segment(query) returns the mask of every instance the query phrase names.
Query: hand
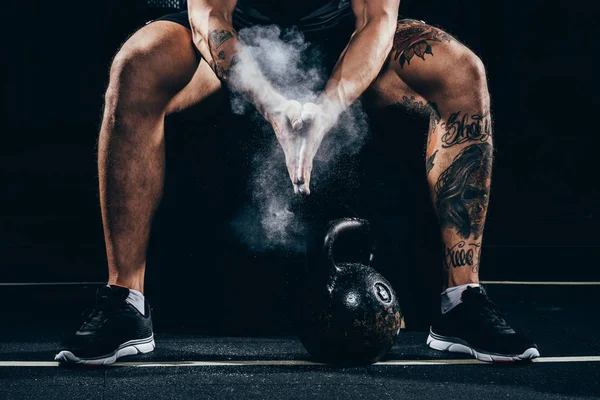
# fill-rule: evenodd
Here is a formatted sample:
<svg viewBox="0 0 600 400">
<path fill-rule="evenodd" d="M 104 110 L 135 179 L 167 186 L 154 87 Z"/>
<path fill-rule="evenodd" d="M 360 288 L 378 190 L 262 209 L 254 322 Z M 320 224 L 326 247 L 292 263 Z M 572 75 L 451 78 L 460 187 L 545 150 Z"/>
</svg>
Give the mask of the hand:
<svg viewBox="0 0 600 400">
<path fill-rule="evenodd" d="M 294 192 L 299 194 L 299 189 L 295 182 L 297 182 L 297 171 L 298 155 L 301 139 L 301 130 L 304 125 L 302 118 L 302 106 L 299 102 L 291 100 L 284 100 L 264 115 L 272 126 L 278 140 L 284 152 L 286 164 L 290 178 L 294 186 Z"/>
<path fill-rule="evenodd" d="M 324 106 L 311 103 L 307 103 L 303 105 L 296 101 L 286 99 L 266 115 L 274 130 L 285 155 L 287 169 L 294 189 L 294 193 L 306 195 L 310 194 L 310 179 L 314 158 L 325 134 L 329 131 L 335 122 L 337 113 L 327 113 Z"/>
<path fill-rule="evenodd" d="M 300 138 L 296 146 L 297 155 L 295 179 L 292 180 L 295 193 L 306 195 L 310 194 L 310 181 L 314 158 L 318 150 L 325 135 L 331 128 L 334 124 L 337 117 L 336 113 L 331 112 L 327 112 L 324 106 L 313 103 L 305 103 L 302 108 L 301 114 L 301 118 L 303 125 L 299 133 Z"/>
</svg>

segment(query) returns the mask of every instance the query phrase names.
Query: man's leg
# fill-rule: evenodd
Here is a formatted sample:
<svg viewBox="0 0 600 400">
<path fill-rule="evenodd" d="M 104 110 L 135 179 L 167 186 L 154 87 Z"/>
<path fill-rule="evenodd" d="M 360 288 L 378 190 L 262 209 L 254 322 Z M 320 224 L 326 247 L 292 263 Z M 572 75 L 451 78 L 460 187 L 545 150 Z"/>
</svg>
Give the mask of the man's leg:
<svg viewBox="0 0 600 400">
<path fill-rule="evenodd" d="M 165 155 L 164 140 L 164 119 L 167 112 L 185 108 L 209 96 L 220 88 L 220 83 L 205 61 L 200 62 L 192 42 L 190 31 L 181 25 L 165 21 L 157 21 L 146 26 L 132 36 L 124 45 L 115 58 L 111 70 L 102 126 L 100 134 L 98 164 L 100 183 L 100 196 L 105 239 L 108 259 L 109 283 L 143 292 L 143 287 L 146 256 L 152 218 L 161 198 L 163 188 Z"/>
<path fill-rule="evenodd" d="M 431 121 L 426 150 L 426 168 L 427 178 L 440 223 L 444 249 L 444 267 L 447 274 L 446 287 L 479 282 L 478 269 L 483 230 L 488 202 L 491 174 L 492 152 L 492 129 L 489 98 L 484 67 L 479 58 L 459 42 L 442 31 L 418 21 L 402 20 L 398 26 L 393 48 L 386 69 L 371 88 L 380 94 L 379 102 L 398 103 L 412 110 L 421 111 L 430 115 Z"/>
<path fill-rule="evenodd" d="M 489 199 L 493 152 L 492 127 L 489 96 L 484 66 L 477 56 L 454 38 L 440 30 L 415 20 L 402 20 L 398 24 L 393 47 L 386 66 L 371 88 L 376 105 L 401 104 L 410 109 L 428 114 L 431 119 L 426 148 L 426 174 L 439 222 L 443 244 L 443 266 L 446 273 L 445 291 L 442 297 L 442 313 L 451 320 L 451 309 L 466 314 L 448 322 L 453 326 L 445 330 L 465 342 L 473 341 L 486 352 L 507 355 L 490 359 L 487 354 L 480 357 L 469 348 L 472 354 L 488 361 L 499 359 L 525 359 L 538 355 L 535 345 L 515 333 L 497 313 L 478 284 L 483 230 Z M 465 318 L 471 320 L 470 332 L 465 338 L 458 328 L 460 319 L 466 324 Z M 483 330 L 490 334 L 488 340 L 497 339 L 503 343 L 486 343 L 482 335 Z M 443 350 L 460 351 L 449 348 L 455 343 L 450 343 Z M 459 307 L 465 299 L 465 292 L 470 301 Z M 484 316 L 482 320 L 476 319 L 479 314 Z M 506 336 L 493 336 L 500 333 Z"/>
<path fill-rule="evenodd" d="M 104 365 L 112 363 L 122 356 L 151 352 L 155 347 L 149 306 L 142 293 L 149 235 L 152 218 L 162 195 L 165 168 L 164 119 L 167 113 L 183 109 L 209 97 L 220 89 L 220 82 L 205 62 L 200 60 L 195 51 L 190 30 L 179 24 L 166 21 L 157 21 L 146 26 L 132 36 L 119 51 L 112 64 L 99 142 L 98 162 L 101 206 L 108 260 L 109 284 L 98 291 L 96 308 L 88 315 L 79 329 L 63 345 L 55 360 L 65 363 Z"/>
</svg>

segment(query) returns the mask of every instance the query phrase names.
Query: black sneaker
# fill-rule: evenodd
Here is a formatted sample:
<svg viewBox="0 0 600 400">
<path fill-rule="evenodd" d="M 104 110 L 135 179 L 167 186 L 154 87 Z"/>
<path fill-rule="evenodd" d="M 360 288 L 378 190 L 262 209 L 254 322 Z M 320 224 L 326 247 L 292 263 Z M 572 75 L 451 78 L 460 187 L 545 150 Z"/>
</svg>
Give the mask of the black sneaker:
<svg viewBox="0 0 600 400">
<path fill-rule="evenodd" d="M 462 302 L 444 315 L 440 313 L 430 329 L 430 333 L 427 339 L 427 345 L 431 348 L 437 350 L 470 354 L 479 360 L 488 362 L 509 361 L 527 361 L 540 356 L 537 345 L 524 336 L 517 333 L 510 327 L 504 319 L 504 314 L 499 307 L 489 300 L 485 291 L 480 287 L 468 287 L 462 294 Z"/>
<path fill-rule="evenodd" d="M 114 363 L 120 357 L 153 351 L 155 347 L 149 304 L 145 302 L 145 315 L 141 314 L 135 307 L 125 301 L 129 294 L 129 289 L 117 286 L 106 286 L 97 290 L 97 305 L 87 316 L 82 326 L 65 343 L 63 349 L 55 356 L 55 360 L 61 363 L 95 365 L 106 365 Z"/>
</svg>

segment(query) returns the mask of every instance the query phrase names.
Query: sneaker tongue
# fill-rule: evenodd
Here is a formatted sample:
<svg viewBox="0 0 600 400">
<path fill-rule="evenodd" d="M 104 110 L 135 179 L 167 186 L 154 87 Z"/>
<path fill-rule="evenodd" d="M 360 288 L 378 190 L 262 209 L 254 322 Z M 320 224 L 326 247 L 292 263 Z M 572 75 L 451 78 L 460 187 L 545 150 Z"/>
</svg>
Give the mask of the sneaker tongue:
<svg viewBox="0 0 600 400">
<path fill-rule="evenodd" d="M 490 301 L 484 288 L 480 286 L 481 287 L 469 287 L 464 291 L 462 295 L 467 297 L 476 296 L 471 298 L 472 301 L 476 301 L 484 306 L 484 315 L 487 315 L 488 321 L 493 323 L 494 330 L 498 333 L 507 334 L 514 334 L 515 332 L 510 325 L 508 325 L 502 316 L 498 314 L 495 304 Z"/>
<path fill-rule="evenodd" d="M 123 287 L 106 285 L 106 286 L 99 288 L 97 294 L 97 299 L 98 303 L 108 303 L 117 304 L 123 302 L 128 297 L 129 293 L 129 289 Z"/>
<path fill-rule="evenodd" d="M 467 287 L 463 292 L 461 297 L 464 296 L 478 295 L 482 295 L 487 297 L 487 293 L 483 287 L 479 286 L 480 287 Z"/>
<path fill-rule="evenodd" d="M 470 286 L 466 288 L 468 289 L 467 290 L 484 294 L 487 294 L 483 286 L 472 287 Z"/>
</svg>

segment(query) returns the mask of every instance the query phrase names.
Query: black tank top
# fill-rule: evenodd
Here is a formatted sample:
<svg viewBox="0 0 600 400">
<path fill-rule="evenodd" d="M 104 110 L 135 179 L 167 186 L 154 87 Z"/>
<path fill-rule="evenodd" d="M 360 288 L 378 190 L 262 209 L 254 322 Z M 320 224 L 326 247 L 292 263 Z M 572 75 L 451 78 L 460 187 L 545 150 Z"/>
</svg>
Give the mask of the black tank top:
<svg viewBox="0 0 600 400">
<path fill-rule="evenodd" d="M 238 0 L 237 6 L 234 12 L 234 18 L 240 27 L 245 27 L 255 25 L 266 25 L 275 24 L 283 27 L 296 26 L 302 31 L 309 32 L 328 28 L 338 23 L 340 19 L 352 14 L 349 0 Z"/>
</svg>

